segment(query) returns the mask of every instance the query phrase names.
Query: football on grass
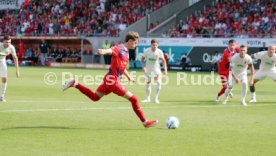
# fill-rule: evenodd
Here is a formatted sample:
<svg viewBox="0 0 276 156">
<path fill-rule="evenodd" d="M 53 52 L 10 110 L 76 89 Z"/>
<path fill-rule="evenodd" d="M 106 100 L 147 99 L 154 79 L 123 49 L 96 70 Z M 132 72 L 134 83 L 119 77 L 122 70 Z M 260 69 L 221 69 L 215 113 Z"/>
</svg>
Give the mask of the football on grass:
<svg viewBox="0 0 276 156">
<path fill-rule="evenodd" d="M 169 129 L 174 129 L 178 128 L 180 123 L 178 119 L 179 118 L 177 118 L 173 116 L 169 117 L 166 121 L 166 127 Z"/>
</svg>

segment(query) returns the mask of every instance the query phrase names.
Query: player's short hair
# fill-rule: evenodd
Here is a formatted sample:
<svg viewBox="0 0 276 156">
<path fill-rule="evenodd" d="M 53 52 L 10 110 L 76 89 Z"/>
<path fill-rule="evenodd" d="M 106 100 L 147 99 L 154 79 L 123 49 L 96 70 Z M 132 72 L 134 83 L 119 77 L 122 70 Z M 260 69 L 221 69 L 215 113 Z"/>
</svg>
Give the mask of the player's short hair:
<svg viewBox="0 0 276 156">
<path fill-rule="evenodd" d="M 276 46 L 274 45 L 269 45 L 268 48 L 269 50 L 273 48 L 276 48 Z"/>
<path fill-rule="evenodd" d="M 125 38 L 125 42 L 128 42 L 129 40 L 133 40 L 133 41 L 137 39 L 139 40 L 140 37 L 138 32 L 137 32 L 132 31 L 128 32 Z"/>
<path fill-rule="evenodd" d="M 237 42 L 233 39 L 229 40 L 228 44 L 231 44 Z"/>
<path fill-rule="evenodd" d="M 248 46 L 246 45 L 241 45 L 240 48 L 248 48 Z"/>
<path fill-rule="evenodd" d="M 4 40 L 10 40 L 11 39 L 9 35 L 5 35 L 3 39 Z"/>
<path fill-rule="evenodd" d="M 159 43 L 156 39 L 152 39 L 151 42 L 151 44 L 155 43 Z"/>
</svg>

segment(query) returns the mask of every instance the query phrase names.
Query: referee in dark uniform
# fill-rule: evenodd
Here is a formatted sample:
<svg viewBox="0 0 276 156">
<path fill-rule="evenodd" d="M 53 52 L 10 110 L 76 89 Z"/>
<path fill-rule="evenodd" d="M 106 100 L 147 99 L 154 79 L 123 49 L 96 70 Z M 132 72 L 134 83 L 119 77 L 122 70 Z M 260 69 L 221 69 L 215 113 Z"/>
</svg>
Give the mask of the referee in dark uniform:
<svg viewBox="0 0 276 156">
<path fill-rule="evenodd" d="M 267 51 L 269 49 L 266 47 L 266 43 L 264 42 L 263 41 L 263 46 L 258 50 L 261 51 Z"/>
</svg>

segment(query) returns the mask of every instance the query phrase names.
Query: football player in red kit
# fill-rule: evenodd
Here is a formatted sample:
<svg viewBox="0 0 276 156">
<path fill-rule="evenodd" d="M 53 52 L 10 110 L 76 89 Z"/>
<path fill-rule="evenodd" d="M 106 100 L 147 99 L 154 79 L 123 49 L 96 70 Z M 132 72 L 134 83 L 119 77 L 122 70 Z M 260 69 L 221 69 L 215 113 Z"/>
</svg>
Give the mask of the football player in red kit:
<svg viewBox="0 0 276 156">
<path fill-rule="evenodd" d="M 88 88 L 80 84 L 74 80 L 67 82 L 63 87 L 63 91 L 71 87 L 75 87 L 82 93 L 88 97 L 93 101 L 97 101 L 101 99 L 104 95 L 108 95 L 111 92 L 119 96 L 121 96 L 130 101 L 132 105 L 132 108 L 143 124 L 145 128 L 155 126 L 158 122 L 158 120 L 147 120 L 144 114 L 139 105 L 137 97 L 127 90 L 121 85 L 120 80 L 121 75 L 125 75 L 128 79 L 128 80 L 133 82 L 135 81 L 128 73 L 126 69 L 129 59 L 129 49 L 134 49 L 139 41 L 139 34 L 136 32 L 129 32 L 125 38 L 125 43 L 114 46 L 108 49 L 98 49 L 98 53 L 101 55 L 112 55 L 111 65 L 108 72 L 105 76 L 101 85 L 97 88 L 96 92 L 94 92 Z"/>
<path fill-rule="evenodd" d="M 221 95 L 224 94 L 225 91 L 227 87 L 226 85 L 228 80 L 230 65 L 230 61 L 232 57 L 235 53 L 239 53 L 239 46 L 236 46 L 236 41 L 232 39 L 228 41 L 228 46 L 224 51 L 220 61 L 218 65 L 218 72 L 221 80 L 222 86 L 222 87 L 219 93 L 217 94 L 216 101 L 219 101 Z M 229 96 L 232 97 L 232 93 L 230 93 Z"/>
</svg>

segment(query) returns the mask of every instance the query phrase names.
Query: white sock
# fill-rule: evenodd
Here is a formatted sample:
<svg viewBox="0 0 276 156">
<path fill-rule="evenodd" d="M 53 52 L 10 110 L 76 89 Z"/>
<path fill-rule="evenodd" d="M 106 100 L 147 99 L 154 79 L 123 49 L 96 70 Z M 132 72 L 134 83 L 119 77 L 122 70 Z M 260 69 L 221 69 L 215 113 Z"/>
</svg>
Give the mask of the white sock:
<svg viewBox="0 0 276 156">
<path fill-rule="evenodd" d="M 256 92 L 251 92 L 251 99 L 255 99 L 256 97 Z"/>
<path fill-rule="evenodd" d="M 161 90 L 161 80 L 157 80 L 156 92 L 155 99 L 158 99 L 160 90 Z"/>
<path fill-rule="evenodd" d="M 1 97 L 4 97 L 4 95 L 6 91 L 7 87 L 7 83 L 2 83 L 2 88 Z"/>
<path fill-rule="evenodd" d="M 227 88 L 225 92 L 225 100 L 228 100 L 229 95 L 232 90 L 233 89 Z"/>
<path fill-rule="evenodd" d="M 146 83 L 146 98 L 149 99 L 150 99 L 151 91 L 151 84 L 150 83 Z"/>
<path fill-rule="evenodd" d="M 247 83 L 246 82 L 242 82 L 242 99 L 240 100 L 245 101 L 246 96 L 247 94 L 248 88 L 247 87 Z"/>
</svg>

